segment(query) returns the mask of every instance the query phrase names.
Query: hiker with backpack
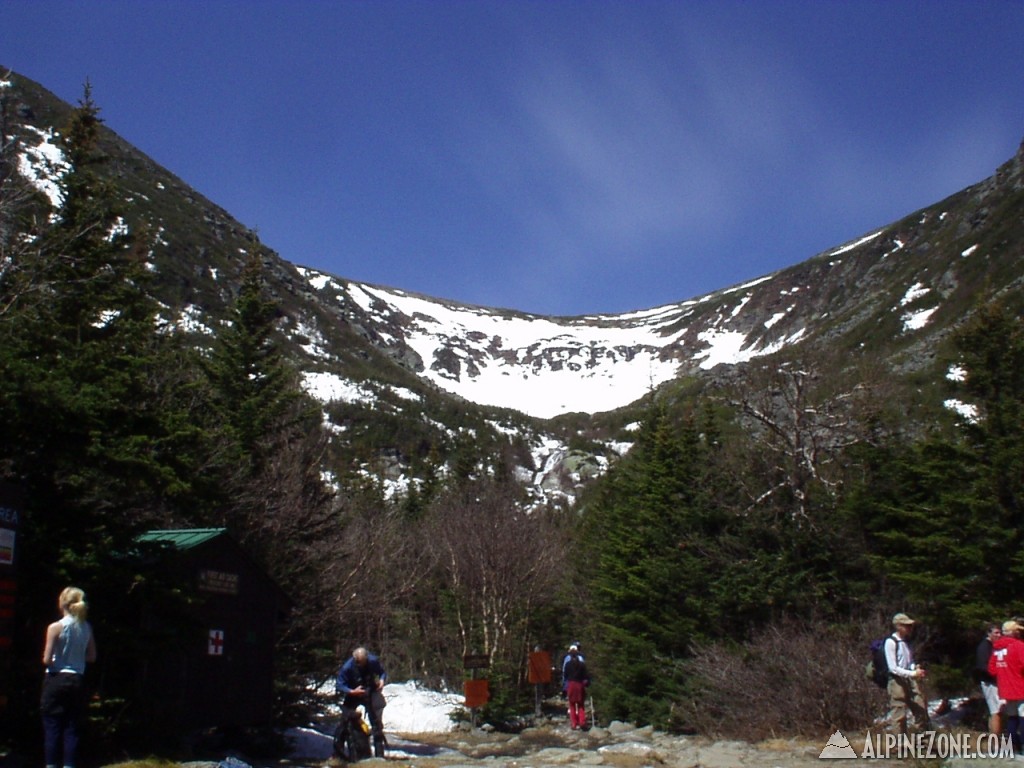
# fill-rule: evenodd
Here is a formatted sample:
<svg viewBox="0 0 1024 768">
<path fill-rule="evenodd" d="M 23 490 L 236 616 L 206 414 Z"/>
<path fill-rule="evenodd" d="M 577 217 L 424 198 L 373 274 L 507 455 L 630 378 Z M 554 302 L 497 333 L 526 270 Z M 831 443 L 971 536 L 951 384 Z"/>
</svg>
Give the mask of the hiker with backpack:
<svg viewBox="0 0 1024 768">
<path fill-rule="evenodd" d="M 372 731 L 374 756 L 384 757 L 385 741 L 382 718 L 382 713 L 386 703 L 382 692 L 387 676 L 378 657 L 368 652 L 366 648 L 360 647 L 354 650 L 351 656 L 340 668 L 336 682 L 336 693 L 342 697 L 342 727 L 350 727 L 358 718 L 353 716 L 357 707 L 363 705 Z"/>
<path fill-rule="evenodd" d="M 562 696 L 566 698 L 568 689 L 568 679 L 566 675 L 567 668 L 572 657 L 571 649 L 575 648 L 580 661 L 584 661 L 581 644 L 577 641 L 572 641 L 562 661 Z"/>
<path fill-rule="evenodd" d="M 889 705 L 889 710 L 886 717 L 887 729 L 899 733 L 907 733 L 913 730 L 926 730 L 930 724 L 927 706 L 919 681 L 926 676 L 925 670 L 914 662 L 913 653 L 909 644 L 916 622 L 904 613 L 897 613 L 892 619 L 893 633 L 886 638 L 883 646 L 888 674 L 887 690 Z"/>
<path fill-rule="evenodd" d="M 1001 716 L 1002 704 L 1000 700 L 996 678 L 989 672 L 989 664 L 994 647 L 994 643 L 1003 635 L 999 624 L 991 623 L 986 628 L 986 635 L 977 646 L 975 664 L 973 671 L 973 676 L 981 691 L 989 713 L 988 724 L 988 732 L 994 734 L 1000 734 L 1002 729 Z"/>
<path fill-rule="evenodd" d="M 570 726 L 572 730 L 586 730 L 587 722 L 585 707 L 586 690 L 590 683 L 590 677 L 585 663 L 576 645 L 572 645 L 569 650 L 569 659 L 563 672 L 566 683 Z"/>
<path fill-rule="evenodd" d="M 1002 714 L 1006 729 L 1011 737 L 1015 753 L 1020 753 L 1022 748 L 1020 729 L 1020 720 L 1024 710 L 1024 643 L 1020 638 L 1023 628 L 1014 620 L 1009 620 L 1002 625 L 1002 636 L 993 642 L 993 651 L 989 663 L 989 672 L 995 677 L 999 696 L 1002 703 Z"/>
</svg>

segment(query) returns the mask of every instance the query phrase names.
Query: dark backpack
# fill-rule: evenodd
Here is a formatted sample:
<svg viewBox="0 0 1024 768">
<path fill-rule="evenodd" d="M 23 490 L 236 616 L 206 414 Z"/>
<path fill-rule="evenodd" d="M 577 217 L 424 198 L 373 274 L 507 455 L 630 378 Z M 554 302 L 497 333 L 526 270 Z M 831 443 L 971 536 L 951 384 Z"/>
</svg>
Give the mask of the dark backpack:
<svg viewBox="0 0 1024 768">
<path fill-rule="evenodd" d="M 353 709 L 347 717 L 344 712 L 341 721 L 335 731 L 333 738 L 334 755 L 346 763 L 352 763 L 369 758 L 373 755 L 371 748 L 369 730 L 358 709 Z"/>
<path fill-rule="evenodd" d="M 875 684 L 881 688 L 888 687 L 889 671 L 885 651 L 885 643 L 891 636 L 887 636 L 875 640 L 870 643 L 870 660 L 867 665 L 866 670 L 866 674 Z"/>
</svg>

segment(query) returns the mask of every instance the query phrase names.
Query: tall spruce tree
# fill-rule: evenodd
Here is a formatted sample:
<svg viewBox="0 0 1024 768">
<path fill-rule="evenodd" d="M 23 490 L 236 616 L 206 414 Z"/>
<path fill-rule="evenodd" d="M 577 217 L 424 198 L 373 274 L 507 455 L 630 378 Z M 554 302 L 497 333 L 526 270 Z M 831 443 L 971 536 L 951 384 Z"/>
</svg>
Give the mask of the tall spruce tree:
<svg viewBox="0 0 1024 768">
<path fill-rule="evenodd" d="M 280 320 L 279 306 L 265 295 L 265 285 L 259 241 L 253 235 L 250 251 L 242 272 L 239 292 L 231 311 L 229 324 L 218 333 L 216 346 L 207 369 L 214 393 L 214 403 L 240 457 L 256 465 L 265 461 L 264 451 L 267 435 L 288 420 L 295 404 L 301 395 L 294 370 L 288 365 L 274 336 L 276 323 Z"/>
<path fill-rule="evenodd" d="M 961 385 L 964 396 L 979 409 L 978 419 L 968 419 L 965 425 L 967 438 L 972 447 L 988 470 L 986 480 L 989 491 L 1002 509 L 1002 526 L 1020 531 L 1024 516 L 1024 324 L 1018 314 L 1010 311 L 1003 303 L 995 302 L 981 308 L 955 339 L 960 362 L 967 373 Z"/>
<path fill-rule="evenodd" d="M 278 306 L 266 293 L 260 242 L 255 237 L 242 273 L 238 296 L 233 307 L 229 324 L 218 333 L 214 347 L 205 364 L 210 390 L 214 423 L 220 430 L 213 466 L 222 497 L 209 522 L 229 525 L 242 540 L 254 548 L 261 560 L 270 561 L 269 548 L 280 543 L 277 526 L 289 527 L 291 518 L 307 511 L 320 526 L 326 523 L 326 493 L 318 471 L 324 440 L 318 408 L 300 388 L 298 374 L 285 357 L 275 329 L 282 315 Z M 312 520 L 305 520 L 294 532 L 315 535 L 317 528 L 307 529 Z"/>
<path fill-rule="evenodd" d="M 701 637 L 709 623 L 706 546 L 719 522 L 706 503 L 703 445 L 691 420 L 674 425 L 660 402 L 651 408 L 628 458 L 609 474 L 596 501 L 585 512 L 582 537 L 583 568 L 594 612 L 592 660 L 602 682 L 596 693 L 605 714 L 640 722 L 666 724 L 673 701 L 679 700 L 684 683 L 674 662 L 687 654 L 691 643 Z"/>
<path fill-rule="evenodd" d="M 279 658 L 287 679 L 281 679 L 282 708 L 293 704 L 303 688 L 301 676 L 314 666 L 314 657 L 330 640 L 330 624 L 336 619 L 322 610 L 335 586 L 326 582 L 341 530 L 330 494 L 320 475 L 326 440 L 318 407 L 300 388 L 298 374 L 285 357 L 276 327 L 283 313 L 266 291 L 260 243 L 254 238 L 241 277 L 241 283 L 229 324 L 220 330 L 209 358 L 205 362 L 210 407 L 207 414 L 214 437 L 207 479 L 217 488 L 213 503 L 205 507 L 196 522 L 226 526 L 287 593 L 297 597 L 286 634 L 278 639 Z"/>
<path fill-rule="evenodd" d="M 69 168 L 61 181 L 63 201 L 53 221 L 24 258 L 35 258 L 46 281 L 35 291 L 41 300 L 22 303 L 5 346 L 3 379 L 10 397 L 5 399 L 5 443 L 11 447 L 12 474 L 28 485 L 31 508 L 37 508 L 28 532 L 51 573 L 48 584 L 98 575 L 107 552 L 121 548 L 152 514 L 157 489 L 169 479 L 160 442 L 165 438 L 161 414 L 154 406 L 153 370 L 159 370 L 164 345 L 156 330 L 156 306 L 145 291 L 147 275 L 141 255 L 118 212 L 116 196 L 100 172 L 105 159 L 99 147 L 101 120 L 88 88 L 61 141 Z"/>
</svg>

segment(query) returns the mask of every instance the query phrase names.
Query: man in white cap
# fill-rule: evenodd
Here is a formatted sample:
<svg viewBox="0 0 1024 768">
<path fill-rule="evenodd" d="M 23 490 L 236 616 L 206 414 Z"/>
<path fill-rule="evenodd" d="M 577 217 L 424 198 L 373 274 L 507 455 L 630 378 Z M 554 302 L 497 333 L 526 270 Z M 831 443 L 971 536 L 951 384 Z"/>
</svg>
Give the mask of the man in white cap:
<svg viewBox="0 0 1024 768">
<path fill-rule="evenodd" d="M 906 733 L 912 730 L 926 730 L 929 724 L 928 710 L 919 682 L 926 674 L 924 669 L 915 664 L 910 646 L 908 642 L 916 622 L 904 613 L 897 613 L 892 620 L 894 631 L 885 641 L 885 654 L 889 672 L 887 690 L 889 702 L 889 711 L 887 717 L 887 726 L 891 731 Z"/>
</svg>

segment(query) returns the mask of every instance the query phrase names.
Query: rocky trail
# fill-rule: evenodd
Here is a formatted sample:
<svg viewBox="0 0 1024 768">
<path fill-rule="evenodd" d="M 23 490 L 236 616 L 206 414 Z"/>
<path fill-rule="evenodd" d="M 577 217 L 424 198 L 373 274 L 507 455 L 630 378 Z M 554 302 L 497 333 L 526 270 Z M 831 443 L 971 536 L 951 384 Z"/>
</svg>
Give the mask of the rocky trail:
<svg viewBox="0 0 1024 768">
<path fill-rule="evenodd" d="M 1015 763 L 1012 758 L 963 757 L 919 759 L 912 755 L 892 759 L 856 757 L 863 752 L 865 733 L 852 734 L 839 740 L 847 749 L 846 755 L 832 749 L 837 738 L 816 740 L 779 738 L 753 743 L 668 734 L 646 727 L 639 728 L 619 721 L 585 731 L 572 731 L 565 722 L 547 721 L 514 734 L 466 726 L 440 734 L 388 735 L 388 756 L 359 762 L 367 767 L 404 766 L 411 768 L 550 768 L 579 765 L 618 768 L 664 767 L 669 768 L 806 768 L 827 765 L 837 758 L 848 758 L 841 766 L 943 766 L 950 768 L 973 766 L 1006 767 Z M 345 768 L 345 764 L 334 757 L 293 755 L 289 760 L 276 763 L 273 768 Z M 185 768 L 245 768 L 234 762 L 186 764 Z M 964 743 L 974 744 L 979 734 L 966 732 L 959 734 Z"/>
<path fill-rule="evenodd" d="M 998 768 L 1014 764 L 1013 757 L 991 757 L 1005 747 L 965 725 L 964 708 L 933 711 L 933 731 L 922 734 L 909 752 L 882 746 L 887 738 L 882 735 L 839 731 L 819 738 L 777 738 L 753 742 L 674 734 L 617 721 L 583 730 L 571 730 L 561 699 L 545 700 L 542 713 L 505 732 L 485 723 L 478 727 L 467 722 L 452 723 L 450 715 L 459 700 L 407 684 L 388 688 L 391 697 L 384 717 L 388 744 L 385 758 L 370 758 L 357 763 L 368 768 L 552 768 L 577 765 L 622 768 L 805 768 L 826 766 L 840 758 L 840 766 L 926 766 L 952 768 L 979 766 Z M 292 746 L 287 759 L 267 760 L 251 759 L 243 753 L 217 749 L 202 752 L 205 759 L 177 764 L 177 768 L 348 768 L 347 764 L 333 755 L 333 734 L 340 712 L 327 696 L 322 712 L 309 727 L 291 729 L 284 734 Z M 137 763 L 124 763 L 104 768 L 144 768 Z"/>
</svg>

